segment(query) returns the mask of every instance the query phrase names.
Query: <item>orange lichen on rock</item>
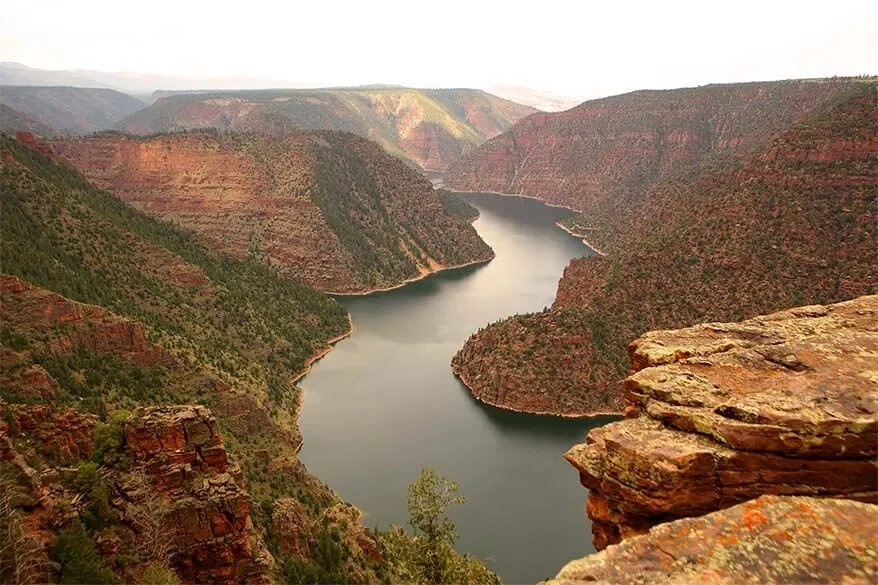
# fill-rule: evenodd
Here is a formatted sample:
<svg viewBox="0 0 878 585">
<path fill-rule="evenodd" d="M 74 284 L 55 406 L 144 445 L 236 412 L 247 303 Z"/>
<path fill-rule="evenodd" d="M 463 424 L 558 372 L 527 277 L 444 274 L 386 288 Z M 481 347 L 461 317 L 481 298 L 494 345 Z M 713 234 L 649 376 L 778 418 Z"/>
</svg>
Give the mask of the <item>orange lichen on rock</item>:
<svg viewBox="0 0 878 585">
<path fill-rule="evenodd" d="M 568 564 L 547 585 L 574 585 L 597 582 L 611 584 L 698 583 L 844 583 L 868 585 L 878 580 L 878 560 L 874 551 L 878 550 L 878 506 L 844 500 L 797 497 L 763 496 L 757 499 L 699 517 L 678 520 L 653 527 L 648 533 L 628 539 L 603 551 Z"/>
</svg>

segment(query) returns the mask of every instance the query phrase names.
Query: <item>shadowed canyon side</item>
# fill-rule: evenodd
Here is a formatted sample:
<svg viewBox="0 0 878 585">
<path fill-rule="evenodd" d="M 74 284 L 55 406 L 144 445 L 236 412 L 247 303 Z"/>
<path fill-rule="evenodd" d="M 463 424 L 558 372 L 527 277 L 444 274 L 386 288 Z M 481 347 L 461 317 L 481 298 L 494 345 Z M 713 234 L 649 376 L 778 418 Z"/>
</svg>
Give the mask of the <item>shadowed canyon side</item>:
<svg viewBox="0 0 878 585">
<path fill-rule="evenodd" d="M 763 496 L 755 500 L 701 517 L 674 521 L 657 526 L 644 535 L 630 538 L 599 553 L 571 562 L 544 585 L 581 585 L 598 582 L 610 585 L 650 585 L 658 583 L 788 583 L 839 582 L 864 585 L 872 584 L 878 576 L 878 565 L 872 553 L 878 546 L 878 506 L 851 501 L 802 497 Z"/>
<path fill-rule="evenodd" d="M 874 292 L 878 286 L 874 269 L 876 254 L 876 156 L 878 149 L 878 85 L 862 82 L 835 101 L 775 137 L 736 164 L 707 163 L 648 188 L 639 214 L 623 225 L 627 240 L 607 256 L 575 260 L 564 270 L 554 307 L 539 313 L 514 317 L 489 326 L 472 336 L 453 359 L 453 368 L 479 399 L 511 409 L 574 415 L 618 409 L 622 400 L 617 382 L 627 371 L 626 343 L 648 329 L 686 326 L 700 321 L 737 319 L 801 304 L 835 302 Z"/>
<path fill-rule="evenodd" d="M 450 162 L 512 126 L 518 120 L 537 110 L 503 99 L 480 90 L 466 89 L 361 88 L 332 88 L 309 90 L 263 90 L 172 93 L 118 123 L 116 129 L 137 134 L 149 134 L 211 127 L 224 131 L 260 132 L 274 134 L 295 130 L 337 130 L 351 132 L 377 142 L 390 153 L 401 157 L 426 170 L 445 170 Z"/>
<path fill-rule="evenodd" d="M 0 103 L 0 132 L 6 133 L 12 135 L 18 132 L 26 132 L 45 137 L 54 135 L 58 132 L 50 126 L 35 119 L 35 118 L 8 106 L 4 103 Z"/>
<path fill-rule="evenodd" d="M 221 134 L 209 131 L 138 138 L 112 133 L 54 142 L 57 153 L 98 185 L 148 213 L 173 221 L 197 234 L 209 247 L 234 257 L 257 256 L 314 288 L 339 293 L 358 293 L 391 287 L 440 269 L 489 260 L 493 254 L 466 220 L 447 215 L 429 182 L 376 144 L 344 132 L 293 132 L 277 137 L 254 134 Z"/>
<path fill-rule="evenodd" d="M 148 561 L 164 562 L 170 556 L 186 582 L 209 580 L 244 583 L 267 571 L 256 558 L 268 520 L 254 517 L 260 533 L 253 533 L 247 518 L 249 499 L 240 489 L 242 477 L 230 479 L 224 470 L 204 474 L 203 485 L 182 471 L 189 459 L 213 461 L 202 448 L 197 455 L 162 443 L 168 454 L 142 466 L 148 476 L 170 464 L 165 488 L 161 517 L 170 522 L 176 509 L 181 516 L 172 522 L 181 532 L 156 559 L 123 563 L 143 543 L 130 539 L 131 522 L 138 535 L 153 506 L 129 494 L 130 482 L 109 478 L 74 481 L 70 475 L 51 476 L 52 467 L 72 465 L 89 474 L 90 457 L 107 469 L 108 457 L 92 451 L 100 427 L 122 433 L 117 413 L 147 405 L 197 401 L 213 408 L 231 451 L 240 458 L 245 487 L 257 499 L 295 498 L 305 502 L 297 532 L 302 543 L 298 557 L 311 564 L 320 536 L 306 528 L 340 502 L 295 459 L 299 438 L 295 415 L 298 393 L 291 381 L 309 357 L 349 326 L 345 310 L 321 294 L 283 279 L 251 260 L 222 260 L 173 226 L 156 221 L 94 187 L 75 172 L 4 136 L 2 140 L 2 266 L 16 275 L 2 278 L 2 384 L 4 461 L 13 463 L 12 478 L 2 477 L 31 495 L 44 486 L 52 498 L 31 500 L 20 509 L 40 551 L 49 552 L 57 563 L 55 537 L 70 520 L 63 506 L 71 501 L 92 532 L 116 543 L 100 553 L 110 567 L 133 581 Z M 366 560 L 351 560 L 351 575 L 367 571 Z M 115 439 L 103 433 L 112 450 L 125 444 L 121 434 Z M 280 565 L 287 564 L 286 553 L 274 547 L 272 553 Z M 78 582 L 99 579 L 92 573 L 70 577 Z M 57 421 L 57 432 L 48 421 Z"/>
<path fill-rule="evenodd" d="M 299 390 L 293 381 L 331 340 L 350 331 L 347 311 L 321 293 L 288 279 L 253 255 L 238 259 L 221 256 L 175 225 L 155 219 L 94 186 L 68 166 L 43 155 L 46 146 L 28 137 L 25 143 L 1 135 L 0 144 L 0 210 L 5 224 L 0 232 L 0 310 L 3 316 L 0 336 L 0 501 L 4 507 L 3 530 L 25 554 L 10 566 L 4 548 L 0 576 L 6 582 L 12 569 L 32 572 L 36 582 L 139 582 L 145 580 L 250 584 L 270 582 L 377 582 L 401 577 L 415 566 L 414 541 L 401 532 L 379 533 L 364 528 L 360 514 L 309 473 L 297 458 Z M 491 583 L 494 577 L 477 562 L 448 554 L 450 561 Z"/>
<path fill-rule="evenodd" d="M 145 107 L 145 103 L 127 94 L 106 88 L 53 87 L 20 86 L 0 86 L 0 103 L 17 111 L 41 125 L 33 128 L 15 128 L 16 131 L 25 129 L 35 131 L 44 136 L 50 135 L 46 130 L 52 129 L 51 134 L 60 133 L 87 133 L 110 128 L 120 120 Z M 5 116 L 9 114 L 0 109 L 0 115 Z M 4 131 L 9 131 L 4 120 Z"/>
<path fill-rule="evenodd" d="M 683 569 L 673 551 L 689 551 L 687 571 L 719 570 L 733 580 L 743 566 L 723 563 L 716 545 L 732 547 L 725 551 L 779 581 L 797 580 L 795 564 L 779 568 L 757 553 L 761 550 L 813 551 L 831 537 L 838 547 L 810 578 L 871 583 L 878 571 L 875 555 L 863 556 L 878 531 L 878 507 L 813 498 L 850 499 L 869 504 L 878 504 L 878 404 L 876 400 L 875 357 L 878 353 L 878 296 L 865 296 L 837 304 L 798 307 L 736 323 L 705 323 L 686 329 L 649 332 L 629 345 L 633 374 L 626 379 L 626 419 L 591 431 L 585 444 L 575 446 L 565 455 L 586 487 L 595 548 L 607 551 L 568 565 L 557 579 L 575 582 L 601 577 L 617 583 L 622 567 L 649 574 L 659 570 L 649 550 L 665 550 L 664 576 Z M 798 528 L 782 511 L 806 515 Z M 738 505 L 766 494 L 812 498 L 763 498 Z M 704 539 L 704 533 L 723 537 Z M 707 514 L 695 520 L 677 520 Z"/>
</svg>

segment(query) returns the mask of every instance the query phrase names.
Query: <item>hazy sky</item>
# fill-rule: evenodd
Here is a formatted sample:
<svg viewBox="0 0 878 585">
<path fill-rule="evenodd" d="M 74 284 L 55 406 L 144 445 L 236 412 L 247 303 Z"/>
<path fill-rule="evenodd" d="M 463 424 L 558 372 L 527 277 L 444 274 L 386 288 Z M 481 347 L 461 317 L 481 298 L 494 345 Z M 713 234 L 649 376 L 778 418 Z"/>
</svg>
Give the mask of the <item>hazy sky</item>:
<svg viewBox="0 0 878 585">
<path fill-rule="evenodd" d="M 79 68 L 202 77 L 241 76 L 266 79 L 270 84 L 344 85 L 386 83 L 426 87 L 484 87 L 496 84 L 517 84 L 582 98 L 602 96 L 640 88 L 667 88 L 719 82 L 878 73 L 878 0 L 791 1 L 751 0 L 682 2 L 603 0 L 599 2 L 548 0 L 482 2 L 478 0 L 406 1 L 385 0 L 241 1 L 140 0 L 136 2 L 92 0 L 8 0 L 0 13 L 0 61 L 17 61 L 33 67 L 55 69 Z"/>
</svg>

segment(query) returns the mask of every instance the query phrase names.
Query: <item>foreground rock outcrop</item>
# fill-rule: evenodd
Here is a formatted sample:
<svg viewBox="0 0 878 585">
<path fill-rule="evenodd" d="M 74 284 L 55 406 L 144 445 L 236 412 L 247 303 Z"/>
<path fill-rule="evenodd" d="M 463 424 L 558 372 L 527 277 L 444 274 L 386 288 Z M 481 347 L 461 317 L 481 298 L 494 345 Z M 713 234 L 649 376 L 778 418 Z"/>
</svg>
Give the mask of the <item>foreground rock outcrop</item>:
<svg viewBox="0 0 878 585">
<path fill-rule="evenodd" d="M 878 383 L 878 296 L 868 296 L 833 305 L 801 307 L 736 323 L 708 323 L 682 330 L 650 332 L 632 343 L 629 349 L 635 373 L 626 380 L 626 419 L 592 431 L 585 444 L 574 447 L 565 456 L 579 471 L 582 484 L 590 490 L 588 504 L 596 548 L 601 549 L 665 521 L 708 513 L 766 494 L 824 496 L 878 502 Z"/>
<path fill-rule="evenodd" d="M 697 518 L 682 519 L 655 527 L 646 534 L 628 539 L 603 551 L 567 564 L 548 585 L 571 585 L 596 582 L 612 584 L 697 583 L 845 583 L 872 584 L 878 579 L 878 506 L 849 501 L 803 497 L 763 497 Z"/>
<path fill-rule="evenodd" d="M 197 406 L 139 408 L 125 424 L 126 444 L 135 462 L 152 480 L 152 487 L 170 503 L 164 519 L 167 537 L 174 542 L 169 552 L 172 565 L 186 583 L 253 583 L 266 582 L 272 558 L 254 531 L 250 516 L 252 501 L 241 485 L 243 480 L 239 467 L 230 463 L 215 420 L 206 408 Z M 127 493 L 135 508 L 139 500 L 149 497 L 148 493 Z"/>
<path fill-rule="evenodd" d="M 103 560 L 128 582 L 134 581 L 147 564 L 169 565 L 185 583 L 266 584 L 274 561 L 251 522 L 252 499 L 244 489 L 241 469 L 228 458 L 216 420 L 203 406 L 141 407 L 127 417 L 118 429 L 118 443 L 101 443 L 101 470 L 89 476 L 87 461 L 96 455 L 95 431 L 97 417 L 67 408 L 5 403 L 0 399 L 0 461 L 3 465 L 4 490 L 13 482 L 18 498 L 14 514 L 23 514 L 24 536 L 37 542 L 36 553 L 44 558 L 64 528 L 87 517 Z"/>
</svg>

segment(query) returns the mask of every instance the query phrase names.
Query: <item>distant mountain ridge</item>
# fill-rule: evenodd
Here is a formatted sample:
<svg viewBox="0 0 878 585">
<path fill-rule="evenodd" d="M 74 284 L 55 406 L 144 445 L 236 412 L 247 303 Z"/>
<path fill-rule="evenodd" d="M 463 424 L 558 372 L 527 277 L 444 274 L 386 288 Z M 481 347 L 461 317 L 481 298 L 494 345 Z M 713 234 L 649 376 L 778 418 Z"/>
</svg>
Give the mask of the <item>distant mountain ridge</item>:
<svg viewBox="0 0 878 585">
<path fill-rule="evenodd" d="M 278 134 L 293 130 L 340 130 L 354 133 L 377 142 L 389 152 L 428 170 L 444 170 L 449 163 L 536 110 L 497 97 L 480 90 L 465 89 L 359 88 L 331 88 L 307 90 L 270 90 L 173 92 L 116 124 L 116 130 L 143 135 L 208 127 L 226 131 L 245 131 Z"/>
<path fill-rule="evenodd" d="M 13 62 L 1 62 L 0 67 L 0 85 L 47 86 L 87 87 L 92 88 L 100 87 L 107 88 L 112 87 L 86 76 L 80 75 L 73 71 L 49 70 L 32 68 L 22 64 Z"/>
<path fill-rule="evenodd" d="M 111 72 L 82 69 L 62 70 L 50 70 L 30 67 L 17 62 L 0 62 L 0 85 L 59 86 L 90 88 L 108 88 L 130 94 L 142 99 L 158 89 L 208 88 L 223 87 L 261 87 L 267 84 L 284 86 L 284 82 L 253 78 L 209 78 L 191 79 L 179 76 L 156 74 L 142 74 L 134 72 Z"/>
<path fill-rule="evenodd" d="M 108 88 L 90 88 L 55 86 L 20 86 L 2 85 L 0 89 L 0 103 L 14 109 L 39 123 L 63 132 L 82 134 L 110 128 L 121 119 L 146 106 L 146 104 L 127 94 Z"/>
<path fill-rule="evenodd" d="M 0 132 L 6 133 L 12 135 L 18 132 L 30 132 L 45 137 L 55 135 L 57 130 L 21 112 L 0 102 Z"/>
</svg>

